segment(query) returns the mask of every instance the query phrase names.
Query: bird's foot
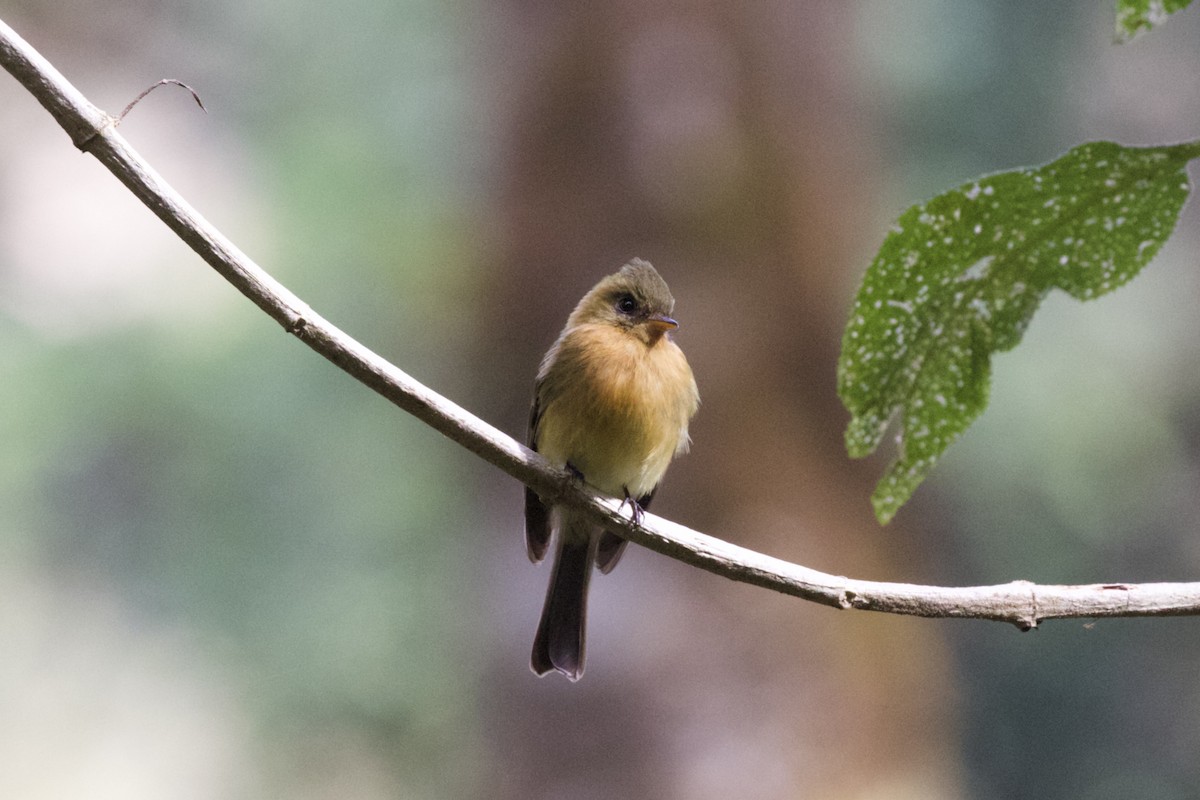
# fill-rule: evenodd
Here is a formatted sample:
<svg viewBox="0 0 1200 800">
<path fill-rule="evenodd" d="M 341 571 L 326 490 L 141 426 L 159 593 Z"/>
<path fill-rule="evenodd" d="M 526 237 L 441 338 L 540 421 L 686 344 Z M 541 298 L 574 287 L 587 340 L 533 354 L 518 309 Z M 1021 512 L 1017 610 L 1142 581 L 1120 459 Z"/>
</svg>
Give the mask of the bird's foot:
<svg viewBox="0 0 1200 800">
<path fill-rule="evenodd" d="M 641 526 L 644 518 L 644 511 L 636 498 L 629 494 L 628 489 L 624 489 L 624 498 L 621 504 L 618 508 L 618 514 L 628 502 L 631 510 L 631 519 L 634 525 Z"/>
</svg>

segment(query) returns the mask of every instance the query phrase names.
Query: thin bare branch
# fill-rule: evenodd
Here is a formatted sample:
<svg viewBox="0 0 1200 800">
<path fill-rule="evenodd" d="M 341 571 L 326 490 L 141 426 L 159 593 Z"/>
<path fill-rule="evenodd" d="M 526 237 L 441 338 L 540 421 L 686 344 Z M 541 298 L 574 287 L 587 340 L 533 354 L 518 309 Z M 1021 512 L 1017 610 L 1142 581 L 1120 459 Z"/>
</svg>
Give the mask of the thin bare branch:
<svg viewBox="0 0 1200 800">
<path fill-rule="evenodd" d="M 201 110 L 208 113 L 197 91 L 187 84 L 176 79 L 168 78 L 164 78 L 153 84 L 144 90 L 127 105 L 116 117 L 114 125 L 119 125 L 134 107 L 143 99 L 158 87 L 164 85 L 176 85 L 185 89 L 190 92 L 193 98 Z"/>
<path fill-rule="evenodd" d="M 1102 584 L 1083 586 L 1048 586 L 1019 581 L 1002 585 L 953 588 L 867 581 L 827 574 L 736 546 L 647 513 L 638 527 L 620 512 L 618 501 L 591 492 L 510 437 L 426 387 L 332 325 L 243 254 L 169 186 L 115 130 L 116 119 L 93 105 L 39 54 L 0 21 L 0 63 L 53 115 L 77 147 L 92 154 L 213 268 L 290 333 L 350 375 L 439 432 L 551 499 L 579 506 L 599 524 L 647 548 L 730 579 L 761 586 L 835 608 L 867 610 L 928 617 L 980 618 L 1010 622 L 1027 631 L 1046 618 L 1200 615 L 1200 583 Z"/>
</svg>

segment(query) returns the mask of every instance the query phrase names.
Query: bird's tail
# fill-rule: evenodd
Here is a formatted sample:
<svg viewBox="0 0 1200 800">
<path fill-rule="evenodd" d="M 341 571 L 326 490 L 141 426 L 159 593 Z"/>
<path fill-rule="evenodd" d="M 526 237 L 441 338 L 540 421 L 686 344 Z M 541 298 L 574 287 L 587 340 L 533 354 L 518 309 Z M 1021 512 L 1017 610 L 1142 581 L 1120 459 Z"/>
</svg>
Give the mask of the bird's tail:
<svg viewBox="0 0 1200 800">
<path fill-rule="evenodd" d="M 595 557 L 595 546 L 590 525 L 567 512 L 562 515 L 555 559 L 541 618 L 534 642 L 530 668 L 540 676 L 556 669 L 573 681 L 579 680 L 584 670 L 586 609 L 588 586 Z"/>
</svg>

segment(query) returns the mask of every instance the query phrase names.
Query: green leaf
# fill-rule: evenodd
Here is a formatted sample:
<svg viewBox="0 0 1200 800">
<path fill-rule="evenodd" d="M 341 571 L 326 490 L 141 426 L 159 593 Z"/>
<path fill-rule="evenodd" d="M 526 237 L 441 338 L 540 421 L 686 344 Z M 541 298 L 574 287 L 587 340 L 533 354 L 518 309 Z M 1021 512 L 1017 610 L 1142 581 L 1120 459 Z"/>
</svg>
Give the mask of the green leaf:
<svg viewBox="0 0 1200 800">
<path fill-rule="evenodd" d="M 1142 33 L 1165 22 L 1169 15 L 1190 6 L 1191 0 L 1117 0 L 1115 26 L 1116 38 L 1118 42 L 1129 42 Z"/>
<path fill-rule="evenodd" d="M 988 398 L 992 353 L 1015 348 L 1044 295 L 1057 287 L 1082 300 L 1100 296 L 1130 281 L 1153 257 L 1171 233 L 1190 189 L 1185 164 L 1200 154 L 1200 142 L 1167 147 L 1131 148 L 1106 141 L 1082 144 L 1048 165 L 985 176 L 907 210 L 895 223 L 866 274 L 844 334 L 838 370 L 838 393 L 852 416 L 844 437 L 851 457 L 865 457 L 878 447 L 891 420 L 899 423 L 898 454 L 871 496 L 877 518 L 886 524 L 917 487 L 947 447 L 984 411 Z"/>
</svg>

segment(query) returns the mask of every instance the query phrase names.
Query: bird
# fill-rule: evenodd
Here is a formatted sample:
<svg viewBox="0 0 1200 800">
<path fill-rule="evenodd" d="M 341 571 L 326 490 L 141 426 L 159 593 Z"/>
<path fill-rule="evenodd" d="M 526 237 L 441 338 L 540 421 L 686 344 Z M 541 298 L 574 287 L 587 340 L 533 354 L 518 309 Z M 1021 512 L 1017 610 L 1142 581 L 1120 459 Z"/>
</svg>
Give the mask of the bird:
<svg viewBox="0 0 1200 800">
<path fill-rule="evenodd" d="M 529 422 L 529 447 L 598 491 L 630 504 L 634 522 L 640 522 L 673 458 L 689 450 L 689 423 L 699 407 L 698 389 L 688 361 L 670 334 L 680 325 L 673 317 L 675 301 L 666 283 L 651 264 L 636 257 L 599 282 L 577 303 L 562 331 L 539 364 Z M 587 521 L 579 512 L 564 505 L 549 505 L 535 490 L 525 488 L 525 528 L 528 557 L 539 564 L 548 553 L 552 538 L 557 538 L 552 571 L 531 655 L 531 670 L 540 676 L 556 671 L 577 682 L 584 672 L 587 592 L 593 565 L 606 575 L 615 567 L 627 544 L 624 539 Z"/>
</svg>

